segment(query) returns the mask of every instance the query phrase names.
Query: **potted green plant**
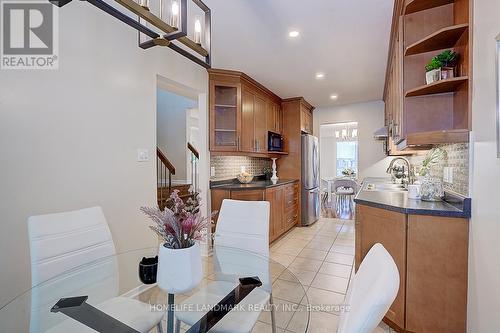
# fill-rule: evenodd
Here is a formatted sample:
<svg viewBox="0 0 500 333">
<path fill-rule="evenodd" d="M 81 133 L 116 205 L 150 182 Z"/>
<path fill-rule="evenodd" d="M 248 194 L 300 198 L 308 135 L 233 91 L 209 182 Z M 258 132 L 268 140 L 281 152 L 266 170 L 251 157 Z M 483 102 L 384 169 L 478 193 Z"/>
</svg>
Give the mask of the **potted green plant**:
<svg viewBox="0 0 500 333">
<path fill-rule="evenodd" d="M 446 79 L 455 77 L 455 71 L 459 57 L 459 55 L 455 52 L 451 50 L 446 50 L 437 56 L 437 58 L 441 64 L 442 65 L 441 70 L 441 79 Z"/>
<path fill-rule="evenodd" d="M 441 78 L 441 69 L 442 65 L 438 58 L 434 56 L 431 60 L 425 67 L 426 73 L 426 84 L 430 84 L 434 82 L 439 81 Z"/>
</svg>

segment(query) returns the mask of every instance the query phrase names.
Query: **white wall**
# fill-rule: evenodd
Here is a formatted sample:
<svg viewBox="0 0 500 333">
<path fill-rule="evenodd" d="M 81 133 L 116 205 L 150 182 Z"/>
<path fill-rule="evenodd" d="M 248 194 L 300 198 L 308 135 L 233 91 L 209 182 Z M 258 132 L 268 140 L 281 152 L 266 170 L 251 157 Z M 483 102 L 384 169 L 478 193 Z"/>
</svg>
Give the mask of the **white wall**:
<svg viewBox="0 0 500 333">
<path fill-rule="evenodd" d="M 157 99 L 157 144 L 166 155 L 169 160 L 176 168 L 176 172 L 171 179 L 179 181 L 187 181 L 189 176 L 187 170 L 187 145 L 186 147 L 188 109 L 193 108 L 197 105 L 196 101 L 187 98 L 158 88 Z"/>
<path fill-rule="evenodd" d="M 500 232 L 500 215 L 498 193 L 500 186 L 500 159 L 496 159 L 495 126 L 496 94 L 495 71 L 495 61 L 496 47 L 495 38 L 500 32 L 500 2 L 496 0 L 476 0 L 474 6 L 473 71 L 473 127 L 475 138 L 475 142 L 472 146 L 474 154 L 472 164 L 472 218 L 470 223 L 469 268 L 468 321 L 468 332 L 475 333 L 500 332 L 500 317 L 497 312 L 500 307 L 500 244 L 499 240 Z"/>
<path fill-rule="evenodd" d="M 387 177 L 385 171 L 390 162 L 390 158 L 386 157 L 383 149 L 383 145 L 382 141 L 378 141 L 373 138 L 373 133 L 384 125 L 384 101 L 375 101 L 371 102 L 352 104 L 337 107 L 323 108 L 318 108 L 313 111 L 314 128 L 314 135 L 319 136 L 321 124 L 346 122 L 358 122 L 359 164 L 359 180 L 368 177 Z"/>
<path fill-rule="evenodd" d="M 0 71 L 0 306 L 30 285 L 29 254 L 26 223 L 27 216 L 101 205 L 108 220 L 118 251 L 156 245 L 156 238 L 147 227 L 148 222 L 139 211 L 140 206 L 156 204 L 155 156 L 156 134 L 156 91 L 158 74 L 193 88 L 200 93 L 199 108 L 206 126 L 206 107 L 207 73 L 204 69 L 167 48 L 141 49 L 137 46 L 137 33 L 129 27 L 85 2 L 74 1 L 60 10 L 60 69 L 56 71 Z M 136 162 L 136 148 L 149 148 L 151 161 L 143 163 Z M 200 179 L 207 179 L 208 162 L 200 167 Z M 203 160 L 207 161 L 208 149 L 206 145 L 200 148 Z"/>
</svg>

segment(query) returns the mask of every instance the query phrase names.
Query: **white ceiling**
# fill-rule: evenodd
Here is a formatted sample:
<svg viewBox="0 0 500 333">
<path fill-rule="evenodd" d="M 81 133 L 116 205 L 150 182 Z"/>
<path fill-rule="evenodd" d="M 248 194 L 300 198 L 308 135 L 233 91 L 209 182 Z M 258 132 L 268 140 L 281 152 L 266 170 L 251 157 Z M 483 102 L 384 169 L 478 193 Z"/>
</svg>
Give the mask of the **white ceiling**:
<svg viewBox="0 0 500 333">
<path fill-rule="evenodd" d="M 317 107 L 339 105 L 381 99 L 383 92 L 393 5 L 393 0 L 204 0 L 212 10 L 212 36 L 213 68 L 241 70 L 266 86 L 283 98 L 301 96 Z M 298 38 L 292 39 L 288 37 L 289 30 L 297 30 L 301 33 Z M 325 72 L 325 78 L 321 80 L 314 78 L 317 72 Z M 338 94 L 338 100 L 334 101 L 329 98 L 333 94 Z"/>
</svg>

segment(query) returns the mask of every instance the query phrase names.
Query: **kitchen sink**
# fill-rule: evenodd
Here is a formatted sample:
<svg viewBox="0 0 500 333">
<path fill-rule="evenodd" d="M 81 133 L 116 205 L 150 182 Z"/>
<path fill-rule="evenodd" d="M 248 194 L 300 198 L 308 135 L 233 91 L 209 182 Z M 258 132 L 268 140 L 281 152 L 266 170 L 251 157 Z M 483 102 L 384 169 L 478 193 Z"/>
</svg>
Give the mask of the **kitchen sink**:
<svg viewBox="0 0 500 333">
<path fill-rule="evenodd" d="M 397 191 L 395 192 L 402 191 L 407 191 L 407 190 L 404 185 L 400 184 L 377 183 L 370 183 L 366 186 L 365 190 L 370 191 Z"/>
</svg>

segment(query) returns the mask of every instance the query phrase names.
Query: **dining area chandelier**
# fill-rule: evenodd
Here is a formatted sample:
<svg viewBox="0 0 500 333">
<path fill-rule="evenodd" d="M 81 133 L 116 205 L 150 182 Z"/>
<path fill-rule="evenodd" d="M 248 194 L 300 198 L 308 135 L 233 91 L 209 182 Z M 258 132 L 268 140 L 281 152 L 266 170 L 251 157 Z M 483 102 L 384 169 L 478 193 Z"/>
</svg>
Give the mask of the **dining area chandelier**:
<svg viewBox="0 0 500 333">
<path fill-rule="evenodd" d="M 206 68 L 211 68 L 211 10 L 200 0 L 80 0 L 87 2 L 138 31 L 138 46 L 143 49 L 147 49 L 157 46 L 167 47 L 173 50 L 194 62 Z M 53 4 L 62 8 L 73 0 L 48 0 Z M 111 3 L 118 5 L 114 7 Z M 192 30 L 188 29 L 192 25 Z"/>
</svg>

